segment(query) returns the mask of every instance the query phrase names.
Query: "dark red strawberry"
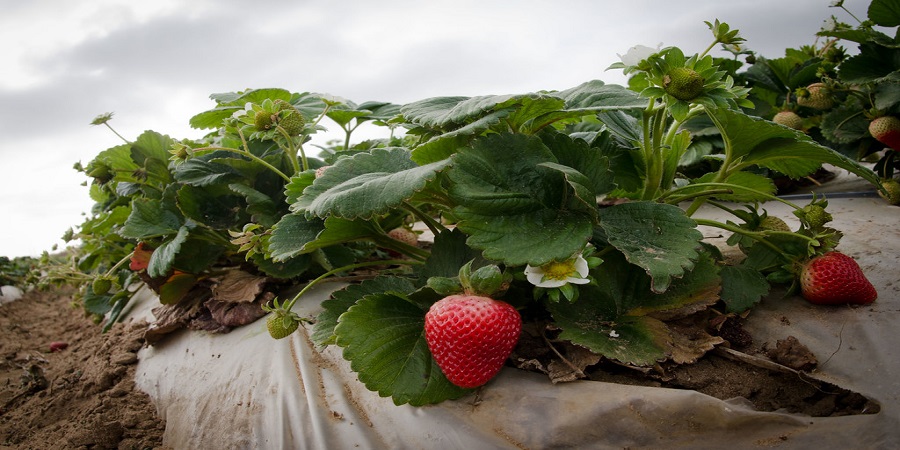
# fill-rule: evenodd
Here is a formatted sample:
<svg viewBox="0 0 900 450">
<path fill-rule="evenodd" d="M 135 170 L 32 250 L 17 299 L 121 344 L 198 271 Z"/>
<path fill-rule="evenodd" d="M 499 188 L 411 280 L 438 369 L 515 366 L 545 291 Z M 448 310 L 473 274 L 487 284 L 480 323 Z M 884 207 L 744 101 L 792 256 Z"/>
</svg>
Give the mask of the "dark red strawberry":
<svg viewBox="0 0 900 450">
<path fill-rule="evenodd" d="M 832 251 L 814 258 L 803 265 L 800 275 L 801 292 L 803 297 L 810 302 L 816 304 L 869 304 L 876 300 L 877 296 L 876 289 L 865 276 L 857 262 L 852 258 L 840 252 Z"/>
<path fill-rule="evenodd" d="M 432 305 L 425 317 L 425 328 L 426 340 L 433 357 L 449 381 L 458 386 L 465 388 L 473 388 L 485 384 L 499 372 L 518 341 L 521 330 L 521 317 L 516 309 L 507 303 L 487 297 L 467 294 L 460 294 L 446 297 Z"/>
<path fill-rule="evenodd" d="M 896 151 L 900 151 L 900 118 L 892 116 L 881 116 L 871 121 L 868 127 L 869 132 L 875 139 Z"/>
</svg>

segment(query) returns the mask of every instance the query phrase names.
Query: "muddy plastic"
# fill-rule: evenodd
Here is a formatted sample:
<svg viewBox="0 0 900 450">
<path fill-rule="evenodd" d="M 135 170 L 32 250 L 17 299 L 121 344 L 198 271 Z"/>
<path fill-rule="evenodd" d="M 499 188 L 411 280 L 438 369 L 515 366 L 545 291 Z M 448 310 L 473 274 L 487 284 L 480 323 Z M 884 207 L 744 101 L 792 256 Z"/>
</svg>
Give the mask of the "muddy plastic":
<svg viewBox="0 0 900 450">
<path fill-rule="evenodd" d="M 900 314 L 900 228 L 896 227 L 900 211 L 874 196 L 848 197 L 837 195 L 828 202 L 835 219 L 832 226 L 845 233 L 839 249 L 855 258 L 880 294 L 873 305 L 825 307 L 811 305 L 801 298 L 772 294 L 750 313 L 745 327 L 758 342 L 772 342 L 794 335 L 820 358 L 813 377 L 862 394 L 880 405 L 879 413 L 836 417 L 813 417 L 783 412 L 756 412 L 745 398 L 721 400 L 694 391 L 622 385 L 589 380 L 553 385 L 545 375 L 506 368 L 476 396 L 426 407 L 398 406 L 363 387 L 336 346 L 318 349 L 309 340 L 309 324 L 285 340 L 275 341 L 266 333 L 264 319 L 222 335 L 183 331 L 141 351 L 135 383 L 151 396 L 166 424 L 164 444 L 176 448 L 319 449 L 455 449 L 638 448 L 743 449 L 900 448 L 900 341 L 896 338 Z M 294 306 L 300 316 L 315 316 L 320 309 L 319 303 L 343 285 L 324 284 Z M 159 303 L 154 296 L 143 291 L 131 318 L 150 318 L 149 309 Z M 785 204 L 770 202 L 764 208 L 795 226 L 797 222 Z M 698 217 L 725 219 L 717 209 L 700 210 Z M 704 230 L 711 237 L 719 230 Z"/>
</svg>

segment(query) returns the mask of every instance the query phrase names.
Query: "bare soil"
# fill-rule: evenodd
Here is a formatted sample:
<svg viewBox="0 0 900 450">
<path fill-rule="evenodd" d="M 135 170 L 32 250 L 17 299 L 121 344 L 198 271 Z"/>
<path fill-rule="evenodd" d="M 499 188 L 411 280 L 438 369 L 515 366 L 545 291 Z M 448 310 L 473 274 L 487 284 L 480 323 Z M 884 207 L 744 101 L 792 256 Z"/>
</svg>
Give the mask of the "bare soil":
<svg viewBox="0 0 900 450">
<path fill-rule="evenodd" d="M 146 323 L 117 324 L 106 334 L 78 308 L 73 307 L 67 291 L 30 292 L 17 301 L 0 305 L 0 449 L 164 449 L 162 438 L 165 427 L 149 397 L 134 386 L 134 375 L 138 351 L 142 346 Z"/>
</svg>

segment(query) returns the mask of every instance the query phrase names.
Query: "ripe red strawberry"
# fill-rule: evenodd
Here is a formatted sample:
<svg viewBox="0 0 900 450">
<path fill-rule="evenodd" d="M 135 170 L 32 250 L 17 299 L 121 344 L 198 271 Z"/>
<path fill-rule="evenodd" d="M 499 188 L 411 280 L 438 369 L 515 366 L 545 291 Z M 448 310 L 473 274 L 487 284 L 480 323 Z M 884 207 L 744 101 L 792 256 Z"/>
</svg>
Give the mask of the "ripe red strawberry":
<svg viewBox="0 0 900 450">
<path fill-rule="evenodd" d="M 871 121 L 868 127 L 869 132 L 875 139 L 896 151 L 900 151 L 900 118 L 893 116 L 882 116 Z"/>
<path fill-rule="evenodd" d="M 507 303 L 487 297 L 468 294 L 459 294 L 446 297 L 432 305 L 425 317 L 425 327 L 426 341 L 434 359 L 449 381 L 458 386 L 465 388 L 473 388 L 485 384 L 498 373 L 518 341 L 521 330 L 521 317 L 516 309 Z"/>
<path fill-rule="evenodd" d="M 776 113 L 772 120 L 774 122 L 788 127 L 794 129 L 800 130 L 803 126 L 803 118 L 794 112 L 792 111 L 781 111 Z"/>
<path fill-rule="evenodd" d="M 810 260 L 802 267 L 800 275 L 801 292 L 803 297 L 810 302 L 816 304 L 868 304 L 873 302 L 877 297 L 876 289 L 865 276 L 856 261 L 852 258 L 842 253 L 835 251 L 831 251 Z"/>
</svg>

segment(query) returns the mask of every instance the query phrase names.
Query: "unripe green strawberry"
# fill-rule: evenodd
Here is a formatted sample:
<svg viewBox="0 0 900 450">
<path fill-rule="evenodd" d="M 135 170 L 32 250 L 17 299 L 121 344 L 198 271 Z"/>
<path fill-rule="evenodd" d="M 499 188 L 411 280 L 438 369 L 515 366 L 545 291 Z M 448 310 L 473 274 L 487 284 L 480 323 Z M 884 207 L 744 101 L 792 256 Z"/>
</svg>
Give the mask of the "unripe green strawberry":
<svg viewBox="0 0 900 450">
<path fill-rule="evenodd" d="M 290 103 L 279 99 L 275 103 L 280 114 L 278 124 L 291 136 L 297 136 L 302 132 L 305 125 L 305 120 L 297 108 Z"/>
<path fill-rule="evenodd" d="M 299 323 L 295 314 L 281 310 L 277 310 L 272 312 L 266 323 L 269 334 L 275 339 L 281 339 L 288 336 L 298 329 Z"/>
<path fill-rule="evenodd" d="M 255 113 L 254 122 L 255 126 L 258 131 L 265 131 L 270 129 L 273 123 L 272 114 L 266 111 L 259 111 Z"/>
<path fill-rule="evenodd" d="M 680 100 L 689 101 L 697 97 L 702 93 L 705 80 L 700 74 L 692 69 L 684 67 L 679 67 L 672 70 L 664 76 L 663 83 L 663 87 L 666 93 Z"/>
<path fill-rule="evenodd" d="M 771 231 L 782 231 L 789 232 L 792 230 L 790 228 L 784 220 L 778 217 L 772 216 L 766 216 L 760 221 L 759 228 L 760 230 Z"/>
<path fill-rule="evenodd" d="M 879 195 L 886 200 L 889 204 L 894 205 L 900 205 L 900 181 L 893 179 L 888 179 L 881 182 L 887 193 L 882 192 L 879 190 Z"/>
<path fill-rule="evenodd" d="M 834 102 L 824 83 L 814 83 L 804 88 L 798 89 L 798 96 L 797 103 L 802 106 L 823 110 L 831 108 L 833 106 Z"/>
<path fill-rule="evenodd" d="M 814 258 L 803 265 L 800 274 L 801 293 L 804 298 L 813 304 L 869 304 L 877 299 L 877 291 L 865 276 L 857 262 L 852 258 L 840 252 L 832 251 Z"/>
<path fill-rule="evenodd" d="M 869 123 L 868 130 L 872 137 L 896 151 L 900 151 L 900 118 L 893 116 L 882 116 L 873 120 Z"/>
<path fill-rule="evenodd" d="M 101 276 L 94 279 L 91 286 L 94 294 L 99 295 L 103 295 L 107 293 L 111 290 L 112 286 L 112 280 L 105 276 Z"/>
<path fill-rule="evenodd" d="M 296 136 L 302 133 L 305 123 L 305 121 L 299 113 L 295 112 L 291 112 L 279 119 L 279 125 L 291 136 Z"/>
<path fill-rule="evenodd" d="M 507 303 L 486 297 L 466 294 L 459 294 L 446 297 L 432 305 L 425 317 L 425 335 L 427 344 L 435 361 L 449 381 L 458 386 L 465 388 L 473 388 L 485 384 L 499 372 L 518 341 L 521 330 L 521 317 L 516 309 Z"/>
<path fill-rule="evenodd" d="M 799 115 L 792 111 L 781 111 L 776 113 L 772 120 L 774 122 L 786 126 L 790 128 L 799 130 L 803 128 L 803 118 L 799 116 Z"/>
<path fill-rule="evenodd" d="M 802 209 L 803 217 L 811 229 L 822 228 L 827 223 L 833 220 L 833 216 L 829 213 L 819 204 L 809 204 Z"/>
</svg>

